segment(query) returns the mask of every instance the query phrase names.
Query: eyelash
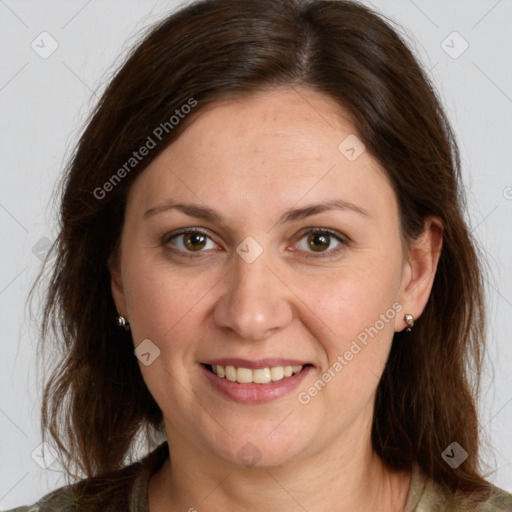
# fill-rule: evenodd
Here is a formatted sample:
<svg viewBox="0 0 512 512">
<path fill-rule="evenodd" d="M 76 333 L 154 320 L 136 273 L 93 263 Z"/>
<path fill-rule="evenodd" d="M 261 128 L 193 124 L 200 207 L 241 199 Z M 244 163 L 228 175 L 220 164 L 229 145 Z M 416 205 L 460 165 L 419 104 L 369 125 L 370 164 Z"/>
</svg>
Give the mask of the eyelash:
<svg viewBox="0 0 512 512">
<path fill-rule="evenodd" d="M 348 242 L 347 238 L 338 234 L 335 232 L 326 228 L 305 228 L 309 230 L 305 232 L 298 238 L 298 241 L 302 240 L 306 235 L 313 234 L 328 235 L 336 239 L 340 244 L 337 248 L 329 250 L 328 252 L 321 252 L 305 257 L 322 258 L 329 259 L 337 256 L 344 249 Z M 166 234 L 162 239 L 162 245 L 168 246 L 169 250 L 178 255 L 183 257 L 190 258 L 200 257 L 202 251 L 199 251 L 195 254 L 190 251 L 184 251 L 180 249 L 171 248 L 168 244 L 173 239 L 184 234 L 201 234 L 211 239 L 210 235 L 205 231 L 199 228 L 185 228 L 180 230 Z"/>
</svg>

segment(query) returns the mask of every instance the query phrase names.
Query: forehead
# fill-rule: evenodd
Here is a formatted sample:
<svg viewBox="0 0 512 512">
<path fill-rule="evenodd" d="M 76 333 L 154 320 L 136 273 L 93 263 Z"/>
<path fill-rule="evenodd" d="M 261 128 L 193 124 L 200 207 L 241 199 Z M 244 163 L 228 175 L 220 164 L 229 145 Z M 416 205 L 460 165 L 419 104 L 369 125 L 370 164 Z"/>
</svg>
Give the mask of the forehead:
<svg viewBox="0 0 512 512">
<path fill-rule="evenodd" d="M 228 207 L 256 211 L 263 215 L 265 209 L 274 211 L 301 201 L 309 202 L 340 198 L 346 201 L 359 203 L 362 208 L 370 207 L 374 210 L 395 206 L 394 194 L 384 171 L 364 147 L 358 137 L 347 113 L 333 99 L 306 89 L 291 88 L 260 92 L 243 98 L 220 101 L 204 107 L 181 135 L 154 160 L 135 182 L 130 195 L 135 196 L 141 208 L 153 206 L 169 197 L 201 201 L 219 209 Z"/>
<path fill-rule="evenodd" d="M 176 150 L 183 145 L 193 144 L 195 155 L 213 153 L 221 161 L 224 154 L 218 151 L 211 151 L 218 147 L 229 149 L 230 156 L 237 155 L 241 160 L 250 155 L 258 155 L 258 159 L 265 159 L 266 154 L 275 158 L 277 152 L 280 156 L 279 163 L 291 160 L 322 162 L 326 159 L 339 157 L 338 145 L 342 134 L 354 134 L 355 130 L 350 120 L 350 116 L 332 99 L 307 89 L 288 88 L 257 92 L 241 98 L 225 100 L 206 106 L 182 136 L 174 144 Z M 269 161 L 267 169 L 275 167 Z"/>
</svg>

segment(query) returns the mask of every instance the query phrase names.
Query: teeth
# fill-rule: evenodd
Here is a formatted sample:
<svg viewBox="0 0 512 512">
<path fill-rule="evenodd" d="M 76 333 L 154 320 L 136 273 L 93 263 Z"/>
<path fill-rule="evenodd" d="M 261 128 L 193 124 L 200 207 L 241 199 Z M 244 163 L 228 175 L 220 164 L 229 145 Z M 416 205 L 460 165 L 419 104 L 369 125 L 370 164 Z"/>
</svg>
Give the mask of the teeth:
<svg viewBox="0 0 512 512">
<path fill-rule="evenodd" d="M 236 371 L 236 378 L 237 382 L 242 383 L 249 383 L 253 382 L 253 374 L 252 370 L 244 368 L 238 368 Z"/>
<path fill-rule="evenodd" d="M 226 366 L 225 369 L 225 375 L 228 380 L 232 381 L 236 381 L 237 377 L 237 372 L 235 367 L 231 366 Z M 217 370 L 218 372 L 218 367 L 220 366 L 217 366 Z"/>
<path fill-rule="evenodd" d="M 272 378 L 271 377 L 271 373 L 270 368 L 264 368 L 262 369 L 257 369 L 252 371 L 253 375 L 253 380 L 256 384 L 257 383 L 263 384 L 271 382 Z"/>
<path fill-rule="evenodd" d="M 212 371 L 220 378 L 225 378 L 230 381 L 241 383 L 253 383 L 266 384 L 266 383 L 278 381 L 286 377 L 289 377 L 301 371 L 303 367 L 302 365 L 292 366 L 266 367 L 252 370 L 252 369 L 230 366 L 212 365 Z"/>
<path fill-rule="evenodd" d="M 270 369 L 270 372 L 272 381 L 276 381 L 280 380 L 284 378 L 284 368 L 282 367 L 274 367 Z"/>
</svg>

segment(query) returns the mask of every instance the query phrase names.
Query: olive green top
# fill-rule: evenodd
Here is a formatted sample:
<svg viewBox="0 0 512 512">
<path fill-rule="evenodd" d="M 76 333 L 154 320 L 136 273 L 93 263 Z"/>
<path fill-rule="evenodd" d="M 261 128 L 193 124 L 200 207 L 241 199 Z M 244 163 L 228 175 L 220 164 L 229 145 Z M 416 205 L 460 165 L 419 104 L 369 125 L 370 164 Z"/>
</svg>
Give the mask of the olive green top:
<svg viewBox="0 0 512 512">
<path fill-rule="evenodd" d="M 102 489 L 101 481 L 94 480 L 83 480 L 71 486 L 64 486 L 46 495 L 34 505 L 15 508 L 6 512 L 77 512 L 81 511 L 124 512 L 148 512 L 148 484 L 151 476 L 158 470 L 169 455 L 168 444 L 164 442 L 142 460 L 113 473 L 112 475 L 120 478 L 114 489 L 110 483 L 103 499 L 98 498 L 98 491 Z M 438 486 L 422 474 L 416 464 L 412 472 L 412 479 L 408 498 L 404 512 L 512 512 L 512 494 L 495 487 L 492 494 L 486 502 L 476 507 L 469 504 L 466 499 L 444 494 Z M 94 505 L 85 503 L 83 496 L 94 498 Z M 80 489 L 80 499 L 72 492 L 72 488 Z"/>
</svg>

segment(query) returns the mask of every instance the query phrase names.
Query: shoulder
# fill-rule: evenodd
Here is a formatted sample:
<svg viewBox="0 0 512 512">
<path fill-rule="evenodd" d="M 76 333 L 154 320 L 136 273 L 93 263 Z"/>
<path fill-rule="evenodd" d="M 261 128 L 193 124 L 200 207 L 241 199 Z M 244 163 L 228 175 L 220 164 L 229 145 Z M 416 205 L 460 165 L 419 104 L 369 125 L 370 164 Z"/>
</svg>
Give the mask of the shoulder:
<svg viewBox="0 0 512 512">
<path fill-rule="evenodd" d="M 70 487 L 66 486 L 55 490 L 48 494 L 32 505 L 19 507 L 6 511 L 9 512 L 43 512 L 70 511 L 76 509 L 76 498 L 73 492 L 70 491 Z"/>
<path fill-rule="evenodd" d="M 61 487 L 47 494 L 34 504 L 13 509 L 5 512 L 124 512 L 128 512 L 133 509 L 133 503 L 137 504 L 135 509 L 140 510 L 145 508 L 147 501 L 147 487 L 150 476 L 163 462 L 169 454 L 168 446 L 165 441 L 142 459 L 116 471 Z"/>
<path fill-rule="evenodd" d="M 512 494 L 509 493 L 497 487 L 491 485 L 490 493 L 485 500 L 476 501 L 472 495 L 450 494 L 443 491 L 438 485 L 431 481 L 426 481 L 423 492 L 419 501 L 413 512 L 442 512 L 448 510 L 451 512 L 512 512 Z"/>
<path fill-rule="evenodd" d="M 84 511 L 125 512 L 129 510 L 128 502 L 135 475 L 128 475 L 126 468 L 108 475 L 108 479 L 102 481 L 95 479 L 85 479 L 73 484 L 61 487 L 47 494 L 35 503 L 27 506 L 18 507 L 6 512 L 80 512 Z M 130 466 L 130 470 L 135 469 Z"/>
<path fill-rule="evenodd" d="M 512 495 L 501 489 L 495 489 L 489 497 L 485 501 L 481 501 L 477 503 L 469 497 L 463 496 L 446 496 L 440 493 L 437 499 L 433 499 L 432 503 L 438 505 L 431 509 L 437 511 L 449 510 L 453 512 L 512 512 Z M 430 509 L 425 509 L 429 511 Z"/>
</svg>

